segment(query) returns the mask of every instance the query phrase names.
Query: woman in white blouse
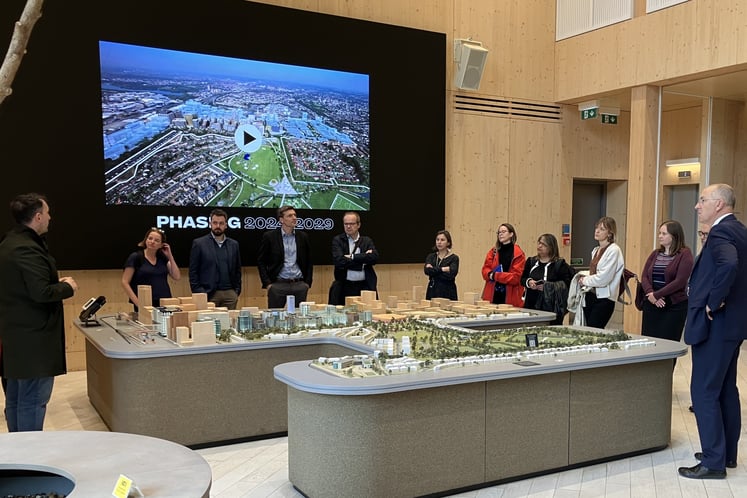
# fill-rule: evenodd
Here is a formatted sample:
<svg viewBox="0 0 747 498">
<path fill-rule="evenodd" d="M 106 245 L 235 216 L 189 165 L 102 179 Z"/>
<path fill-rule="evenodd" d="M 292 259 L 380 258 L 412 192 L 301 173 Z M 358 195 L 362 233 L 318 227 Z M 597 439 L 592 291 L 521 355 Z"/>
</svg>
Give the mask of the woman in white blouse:
<svg viewBox="0 0 747 498">
<path fill-rule="evenodd" d="M 585 295 L 584 311 L 585 325 L 598 328 L 604 328 L 613 314 L 624 267 L 624 261 L 621 249 L 615 242 L 616 228 L 616 223 L 613 218 L 604 216 L 596 223 L 594 236 L 599 245 L 593 251 L 588 275 L 579 278 L 579 285 L 588 289 Z"/>
</svg>

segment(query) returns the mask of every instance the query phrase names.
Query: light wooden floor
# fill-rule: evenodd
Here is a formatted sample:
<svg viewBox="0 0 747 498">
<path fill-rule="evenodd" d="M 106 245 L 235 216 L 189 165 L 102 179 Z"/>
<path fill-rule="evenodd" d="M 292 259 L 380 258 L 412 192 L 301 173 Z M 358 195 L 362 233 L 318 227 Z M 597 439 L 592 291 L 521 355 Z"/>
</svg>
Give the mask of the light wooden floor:
<svg viewBox="0 0 747 498">
<path fill-rule="evenodd" d="M 692 454 L 700 449 L 694 415 L 688 411 L 689 397 L 690 359 L 688 355 L 678 361 L 674 373 L 672 435 L 670 447 L 658 452 L 483 489 L 456 495 L 465 498 L 506 498 L 511 497 L 552 498 L 628 498 L 676 498 L 707 497 L 712 498 L 747 497 L 747 438 L 742 438 L 738 469 L 728 469 L 727 480 L 702 481 L 679 478 L 676 467 L 695 464 Z M 211 466 L 213 473 L 212 497 L 219 498 L 253 497 L 258 498 L 302 497 L 288 481 L 287 460 L 287 437 L 198 450 Z M 86 372 L 73 372 L 57 378 L 45 423 L 45 430 L 108 430 L 86 398 Z M 739 386 L 743 393 L 747 393 L 747 352 L 743 351 L 740 360 Z M 0 422 L 0 432 L 7 431 L 4 419 Z M 747 401 L 743 394 L 743 411 L 747 410 Z"/>
</svg>

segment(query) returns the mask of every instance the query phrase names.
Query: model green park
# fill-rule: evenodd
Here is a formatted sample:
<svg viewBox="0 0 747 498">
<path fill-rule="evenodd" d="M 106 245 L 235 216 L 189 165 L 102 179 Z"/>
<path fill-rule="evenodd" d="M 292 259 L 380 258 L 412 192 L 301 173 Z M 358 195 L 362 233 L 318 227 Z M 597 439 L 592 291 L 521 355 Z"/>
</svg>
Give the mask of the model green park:
<svg viewBox="0 0 747 498">
<path fill-rule="evenodd" d="M 405 336 L 409 338 L 411 352 L 409 356 L 422 360 L 436 360 L 469 356 L 514 353 L 528 349 L 526 335 L 537 334 L 537 346 L 531 348 L 536 350 L 605 343 L 615 350 L 618 341 L 626 341 L 631 338 L 622 331 L 612 332 L 597 332 L 566 327 L 526 327 L 480 331 L 467 331 L 460 329 L 437 326 L 433 322 L 413 319 L 374 324 L 378 338 L 392 338 L 396 344 L 401 344 Z"/>
<path fill-rule="evenodd" d="M 316 366 L 340 375 L 353 377 L 391 374 L 395 370 L 390 363 L 402 361 L 410 362 L 407 371 L 427 369 L 469 358 L 499 358 L 503 361 L 519 361 L 528 351 L 534 353 L 545 351 L 574 354 L 595 349 L 615 350 L 632 341 L 632 337 L 621 331 L 598 331 L 590 329 L 559 326 L 538 326 L 475 331 L 460 327 L 449 326 L 447 320 L 408 318 L 401 320 L 369 322 L 346 327 L 334 326 L 321 326 L 328 334 L 365 344 L 375 350 L 376 354 L 314 361 Z M 231 343 L 232 337 L 253 341 L 301 338 L 320 333 L 299 327 L 289 327 L 285 324 L 281 327 L 262 328 L 241 333 L 225 330 L 218 340 Z"/>
</svg>

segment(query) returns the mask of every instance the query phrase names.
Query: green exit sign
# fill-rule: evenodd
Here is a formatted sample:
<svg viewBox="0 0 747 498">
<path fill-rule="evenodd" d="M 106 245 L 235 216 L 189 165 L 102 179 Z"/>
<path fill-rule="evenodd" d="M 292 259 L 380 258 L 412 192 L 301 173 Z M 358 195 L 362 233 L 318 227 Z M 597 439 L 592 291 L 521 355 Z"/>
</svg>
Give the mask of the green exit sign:
<svg viewBox="0 0 747 498">
<path fill-rule="evenodd" d="M 610 114 L 601 114 L 601 122 L 604 124 L 609 124 L 616 125 L 618 122 L 618 116 Z"/>
<path fill-rule="evenodd" d="M 581 111 L 581 118 L 582 120 L 595 119 L 598 115 L 598 108 L 592 108 Z"/>
</svg>

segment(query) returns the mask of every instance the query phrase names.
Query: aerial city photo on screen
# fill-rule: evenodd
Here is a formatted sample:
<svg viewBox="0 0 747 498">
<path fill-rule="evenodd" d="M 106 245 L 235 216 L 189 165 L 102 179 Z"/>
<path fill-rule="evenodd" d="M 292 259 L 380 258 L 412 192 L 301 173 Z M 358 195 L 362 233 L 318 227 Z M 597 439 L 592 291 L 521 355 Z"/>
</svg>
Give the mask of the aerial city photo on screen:
<svg viewBox="0 0 747 498">
<path fill-rule="evenodd" d="M 197 206 L 273 208 L 288 204 L 307 209 L 370 210 L 369 75 L 169 50 L 102 41 L 98 44 L 100 54 L 106 203 L 151 206 Z"/>
</svg>

